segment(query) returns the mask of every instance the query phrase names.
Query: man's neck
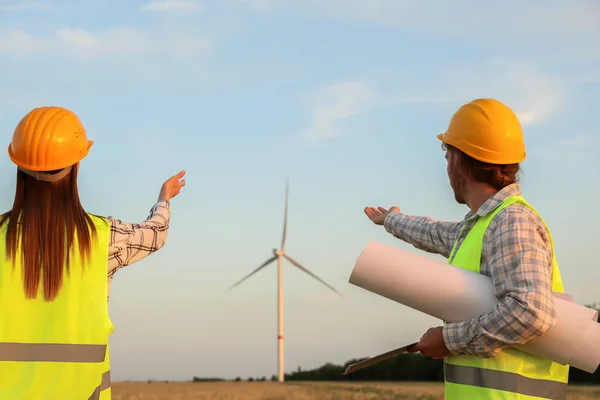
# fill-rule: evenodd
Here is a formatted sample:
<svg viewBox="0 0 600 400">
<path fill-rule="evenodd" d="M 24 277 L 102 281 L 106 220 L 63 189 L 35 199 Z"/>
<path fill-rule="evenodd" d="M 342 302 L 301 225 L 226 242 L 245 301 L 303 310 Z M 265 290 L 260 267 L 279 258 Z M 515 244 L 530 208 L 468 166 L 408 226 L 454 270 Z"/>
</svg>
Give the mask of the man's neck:
<svg viewBox="0 0 600 400">
<path fill-rule="evenodd" d="M 473 214 L 477 212 L 480 207 L 490 198 L 496 194 L 498 190 L 486 184 L 474 183 L 468 189 L 468 194 L 466 201 L 467 205 L 470 209 Z"/>
</svg>

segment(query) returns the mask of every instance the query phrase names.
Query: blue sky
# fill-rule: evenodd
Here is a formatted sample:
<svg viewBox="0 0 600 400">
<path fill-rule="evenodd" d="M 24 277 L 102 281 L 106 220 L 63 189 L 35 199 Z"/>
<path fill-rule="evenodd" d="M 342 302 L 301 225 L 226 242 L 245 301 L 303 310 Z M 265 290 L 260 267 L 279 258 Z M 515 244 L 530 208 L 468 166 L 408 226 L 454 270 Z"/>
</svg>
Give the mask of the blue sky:
<svg viewBox="0 0 600 400">
<path fill-rule="evenodd" d="M 291 177 L 288 253 L 346 295 L 343 299 L 291 265 L 285 264 L 286 371 L 376 354 L 413 339 L 439 321 L 348 284 L 348 277 L 363 246 L 372 239 L 409 248 L 369 222 L 362 212 L 366 205 L 400 206 L 407 213 L 459 220 L 468 210 L 455 203 L 447 180 L 444 155 L 435 136 L 445 129 L 455 108 L 477 97 L 495 97 L 519 112 L 525 130 L 528 155 L 522 180 L 524 195 L 538 208 L 552 229 L 567 291 L 581 304 L 599 301 L 600 267 L 595 253 L 600 214 L 596 211 L 600 173 L 598 113 L 600 106 L 600 7 L 596 0 L 506 2 L 378 0 L 242 0 L 127 2 L 112 0 L 97 2 L 54 1 L 21 3 L 2 0 L 0 8 L 0 139 L 7 147 L 18 120 L 33 107 L 50 103 L 70 108 L 79 115 L 95 145 L 81 168 L 80 185 L 84 205 L 89 211 L 134 222 L 145 219 L 164 179 L 184 168 L 188 171 L 186 188 L 173 202 L 172 229 L 165 249 L 117 273 L 112 287 L 110 309 L 116 330 L 112 337 L 113 379 L 187 379 L 193 376 L 270 376 L 276 372 L 276 268 L 267 268 L 230 293 L 225 289 L 264 261 L 280 242 L 286 176 Z M 0 207 L 7 210 L 12 203 L 14 168 L 7 156 L 1 158 Z"/>
</svg>

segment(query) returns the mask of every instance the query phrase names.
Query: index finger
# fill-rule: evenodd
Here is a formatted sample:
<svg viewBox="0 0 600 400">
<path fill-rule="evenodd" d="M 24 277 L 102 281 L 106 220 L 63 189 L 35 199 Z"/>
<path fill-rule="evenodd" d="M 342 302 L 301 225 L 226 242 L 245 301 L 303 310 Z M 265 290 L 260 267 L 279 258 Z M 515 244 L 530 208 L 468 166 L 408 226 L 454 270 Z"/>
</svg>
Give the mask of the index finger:
<svg viewBox="0 0 600 400">
<path fill-rule="evenodd" d="M 173 176 L 173 177 L 178 179 L 182 177 L 186 174 L 186 170 L 183 170 L 181 171 L 177 174 Z"/>
</svg>

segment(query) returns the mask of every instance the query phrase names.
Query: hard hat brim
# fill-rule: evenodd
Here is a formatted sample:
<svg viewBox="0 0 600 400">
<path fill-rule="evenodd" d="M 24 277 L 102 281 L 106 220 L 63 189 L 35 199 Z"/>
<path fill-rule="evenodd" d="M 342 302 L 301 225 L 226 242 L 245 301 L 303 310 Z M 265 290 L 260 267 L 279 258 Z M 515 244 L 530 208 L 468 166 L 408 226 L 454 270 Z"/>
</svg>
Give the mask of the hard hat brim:
<svg viewBox="0 0 600 400">
<path fill-rule="evenodd" d="M 51 165 L 28 165 L 18 160 L 15 156 L 12 150 L 12 144 L 9 144 L 8 151 L 9 157 L 13 163 L 22 168 L 32 171 L 48 171 L 59 170 L 73 165 L 85 158 L 88 155 L 91 148 L 95 141 L 88 140 L 86 148 L 79 156 L 71 160 L 65 165 L 64 163 Z"/>
<path fill-rule="evenodd" d="M 437 135 L 437 138 L 445 144 L 455 147 L 462 152 L 479 161 L 491 164 L 500 165 L 516 164 L 524 161 L 526 157 L 525 151 L 522 156 L 516 159 L 506 158 L 503 159 L 501 155 L 495 154 L 490 154 L 491 157 L 485 157 L 480 154 L 484 150 L 480 148 L 473 148 L 473 146 L 447 134 L 447 132 L 444 132 Z"/>
</svg>

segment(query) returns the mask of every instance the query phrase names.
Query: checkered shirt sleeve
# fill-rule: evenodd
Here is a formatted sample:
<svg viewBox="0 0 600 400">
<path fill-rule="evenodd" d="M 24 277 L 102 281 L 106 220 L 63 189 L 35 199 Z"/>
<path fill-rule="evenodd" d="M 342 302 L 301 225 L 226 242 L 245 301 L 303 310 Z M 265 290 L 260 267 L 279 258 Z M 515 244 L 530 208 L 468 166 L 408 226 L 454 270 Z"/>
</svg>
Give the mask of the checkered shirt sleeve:
<svg viewBox="0 0 600 400">
<path fill-rule="evenodd" d="M 441 221 L 426 217 L 411 216 L 403 213 L 389 213 L 385 220 L 384 225 L 387 232 L 419 249 L 429 253 L 439 254 L 447 258 L 449 257 L 454 243 L 459 234 L 462 223 L 455 221 Z"/>
<path fill-rule="evenodd" d="M 109 260 L 108 277 L 111 281 L 116 272 L 121 268 L 139 261 L 163 247 L 167 238 L 170 220 L 170 206 L 168 202 L 161 201 L 155 204 L 150 211 L 150 215 L 145 221 L 136 224 L 124 222 L 111 216 L 107 218 L 109 222 L 111 231 L 109 245 Z"/>
<path fill-rule="evenodd" d="M 556 323 L 552 290 L 552 248 L 549 235 L 539 217 L 531 209 L 519 204 L 513 204 L 498 213 L 486 231 L 482 250 L 481 273 L 491 277 L 496 296 L 499 300 L 497 307 L 489 313 L 470 320 L 445 325 L 443 331 L 444 340 L 450 352 L 456 355 L 475 355 L 481 357 L 492 357 L 503 348 L 516 344 L 526 342 L 550 329 Z M 437 221 L 431 218 L 410 216 L 402 213 L 390 213 L 384 223 L 386 231 L 419 249 L 448 258 L 455 240 L 460 244 L 470 229 L 460 230 L 467 223 L 471 228 L 477 218 L 467 218 L 460 222 Z M 521 192 L 516 186 L 506 190 L 490 201 L 490 205 L 496 205 L 509 195 Z"/>
</svg>

